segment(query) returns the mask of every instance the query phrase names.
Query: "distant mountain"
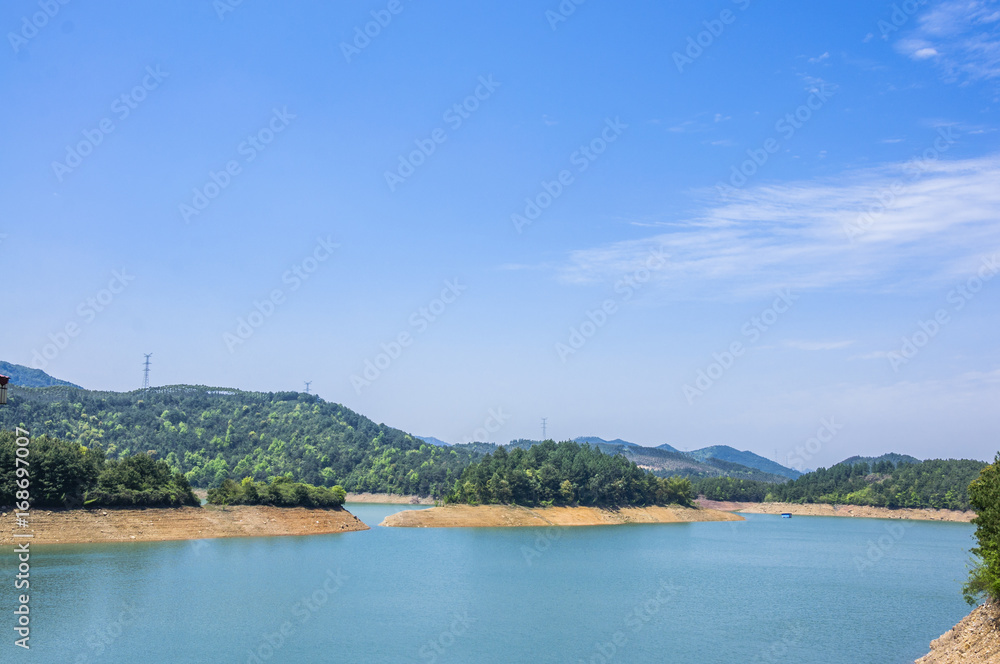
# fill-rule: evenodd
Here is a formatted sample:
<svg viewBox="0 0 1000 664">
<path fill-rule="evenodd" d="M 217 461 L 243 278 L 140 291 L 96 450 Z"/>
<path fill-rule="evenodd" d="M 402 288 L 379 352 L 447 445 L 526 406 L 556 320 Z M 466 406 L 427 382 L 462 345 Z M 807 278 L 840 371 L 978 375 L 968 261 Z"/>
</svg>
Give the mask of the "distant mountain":
<svg viewBox="0 0 1000 664">
<path fill-rule="evenodd" d="M 582 438 L 575 441 L 581 444 L 588 444 L 596 447 L 606 454 L 613 455 L 619 454 L 643 468 L 661 476 L 678 475 L 690 477 L 720 477 L 727 476 L 742 479 L 750 479 L 773 483 L 787 481 L 787 476 L 767 472 L 721 459 L 710 458 L 705 461 L 700 461 L 680 452 L 667 449 L 646 447 L 630 444 L 615 444 L 611 442 L 588 442 Z M 495 451 L 498 445 L 486 443 L 458 444 L 454 448 L 463 448 L 475 454 L 486 454 Z M 527 449 L 541 442 L 536 440 L 517 439 L 504 446 Z M 592 437 L 588 440 L 603 440 Z"/>
<path fill-rule="evenodd" d="M 864 462 L 873 465 L 884 461 L 888 461 L 898 467 L 900 463 L 907 463 L 914 464 L 922 462 L 918 459 L 909 455 L 894 453 L 889 453 L 876 457 L 853 456 L 837 464 L 855 465 Z"/>
<path fill-rule="evenodd" d="M 752 468 L 768 473 L 791 479 L 795 479 L 801 476 L 801 472 L 781 465 L 769 459 L 748 451 L 740 451 L 727 445 L 716 445 L 685 453 L 687 455 L 700 461 L 707 461 L 711 459 L 716 459 Z"/>
<path fill-rule="evenodd" d="M 451 446 L 451 444 L 434 437 L 416 436 L 415 437 L 425 442 L 426 443 L 441 447 Z"/>
<path fill-rule="evenodd" d="M 664 444 L 657 446 L 656 449 L 660 449 L 672 452 L 681 452 L 678 449 L 668 444 Z"/>
<path fill-rule="evenodd" d="M 79 386 L 70 382 L 57 379 L 40 370 L 24 366 L 3 361 L 0 361 L 0 375 L 5 375 L 11 378 L 10 384 L 25 387 L 37 387 L 64 386 L 83 389 Z"/>
<path fill-rule="evenodd" d="M 609 441 L 596 437 L 578 437 L 573 440 L 578 443 L 585 443 L 593 445 L 605 444 L 606 445 L 618 445 L 639 447 L 639 445 L 637 444 L 619 439 Z"/>
</svg>

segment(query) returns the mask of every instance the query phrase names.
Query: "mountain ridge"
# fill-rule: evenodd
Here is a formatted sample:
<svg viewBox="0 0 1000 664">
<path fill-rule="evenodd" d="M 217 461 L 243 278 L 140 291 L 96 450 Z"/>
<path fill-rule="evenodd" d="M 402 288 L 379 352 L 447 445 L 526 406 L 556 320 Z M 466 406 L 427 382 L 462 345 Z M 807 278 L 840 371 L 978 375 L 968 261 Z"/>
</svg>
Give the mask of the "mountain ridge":
<svg viewBox="0 0 1000 664">
<path fill-rule="evenodd" d="M 0 375 L 5 375 L 11 378 L 10 384 L 22 387 L 42 387 L 61 386 L 84 389 L 79 385 L 53 377 L 42 370 L 0 360 Z"/>
</svg>

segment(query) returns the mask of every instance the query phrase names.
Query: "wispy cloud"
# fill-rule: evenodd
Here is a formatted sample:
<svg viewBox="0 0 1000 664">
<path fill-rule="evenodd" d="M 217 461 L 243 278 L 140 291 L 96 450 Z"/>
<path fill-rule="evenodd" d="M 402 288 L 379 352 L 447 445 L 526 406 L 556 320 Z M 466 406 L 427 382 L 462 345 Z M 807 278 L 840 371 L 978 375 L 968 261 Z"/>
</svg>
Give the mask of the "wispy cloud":
<svg viewBox="0 0 1000 664">
<path fill-rule="evenodd" d="M 912 59 L 933 61 L 941 68 L 946 79 L 953 81 L 965 81 L 986 80 L 1000 78 L 1000 3 L 995 0 L 947 0 L 927 10 L 919 17 L 916 29 L 895 43 L 897 50 Z"/>
<path fill-rule="evenodd" d="M 872 360 L 886 360 L 889 356 L 889 351 L 874 351 L 862 354 L 853 356 L 849 359 Z"/>
<path fill-rule="evenodd" d="M 913 163 L 900 163 L 843 174 L 835 178 L 811 180 L 739 190 L 729 202 L 709 204 L 694 218 L 673 222 L 657 235 L 572 252 L 558 274 L 565 283 L 598 283 L 638 267 L 652 250 L 664 249 L 670 262 L 653 276 L 660 294 L 667 299 L 723 299 L 753 297 L 779 288 L 861 290 L 885 292 L 916 290 L 967 274 L 983 256 L 1000 250 L 1000 186 L 1000 156 L 980 159 L 930 162 L 917 180 L 912 174 Z M 898 193 L 873 225 L 852 244 L 844 230 L 894 188 Z"/>
<path fill-rule="evenodd" d="M 807 341 L 789 340 L 784 342 L 784 346 L 805 351 L 821 351 L 836 350 L 848 347 L 854 344 L 855 340 L 833 341 Z"/>
</svg>

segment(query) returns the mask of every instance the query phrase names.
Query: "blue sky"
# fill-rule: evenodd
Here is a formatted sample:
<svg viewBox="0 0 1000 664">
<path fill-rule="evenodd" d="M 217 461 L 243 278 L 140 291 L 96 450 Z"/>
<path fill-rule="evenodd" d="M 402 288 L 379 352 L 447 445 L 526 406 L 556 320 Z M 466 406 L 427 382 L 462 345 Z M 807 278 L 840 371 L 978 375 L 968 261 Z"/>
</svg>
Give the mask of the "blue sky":
<svg viewBox="0 0 1000 664">
<path fill-rule="evenodd" d="M 893 4 L 862 2 L 767 3 L 745 0 L 685 4 L 532 1 L 486 6 L 455 2 L 262 3 L 13 2 L 0 10 L 7 46 L 0 60 L 2 155 L 0 159 L 0 249 L 6 274 L 0 356 L 92 388 L 126 390 L 140 386 L 143 353 L 153 352 L 153 384 L 194 383 L 262 390 L 311 389 L 384 423 L 452 442 L 539 437 L 542 416 L 555 438 L 591 435 L 687 448 L 723 443 L 812 468 L 858 453 L 991 459 L 998 448 L 1000 266 L 998 102 L 1000 98 L 1000 3 L 972 0 Z M 809 442 L 832 417 L 835 433 Z"/>
</svg>

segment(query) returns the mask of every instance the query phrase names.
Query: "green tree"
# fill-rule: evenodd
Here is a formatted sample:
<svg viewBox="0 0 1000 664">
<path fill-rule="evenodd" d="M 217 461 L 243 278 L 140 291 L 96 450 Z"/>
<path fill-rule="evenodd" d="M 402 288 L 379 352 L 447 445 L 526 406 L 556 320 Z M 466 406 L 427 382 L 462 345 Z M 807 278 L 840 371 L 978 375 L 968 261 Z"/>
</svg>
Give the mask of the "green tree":
<svg viewBox="0 0 1000 664">
<path fill-rule="evenodd" d="M 971 604 L 976 604 L 983 596 L 995 601 L 1000 599 L 1000 453 L 998 453 L 993 464 L 985 467 L 977 478 L 969 485 L 969 497 L 973 508 L 978 514 L 972 522 L 977 527 L 975 536 L 979 545 L 970 551 L 976 557 L 975 564 L 970 573 L 970 577 L 963 590 L 964 598 Z"/>
</svg>

